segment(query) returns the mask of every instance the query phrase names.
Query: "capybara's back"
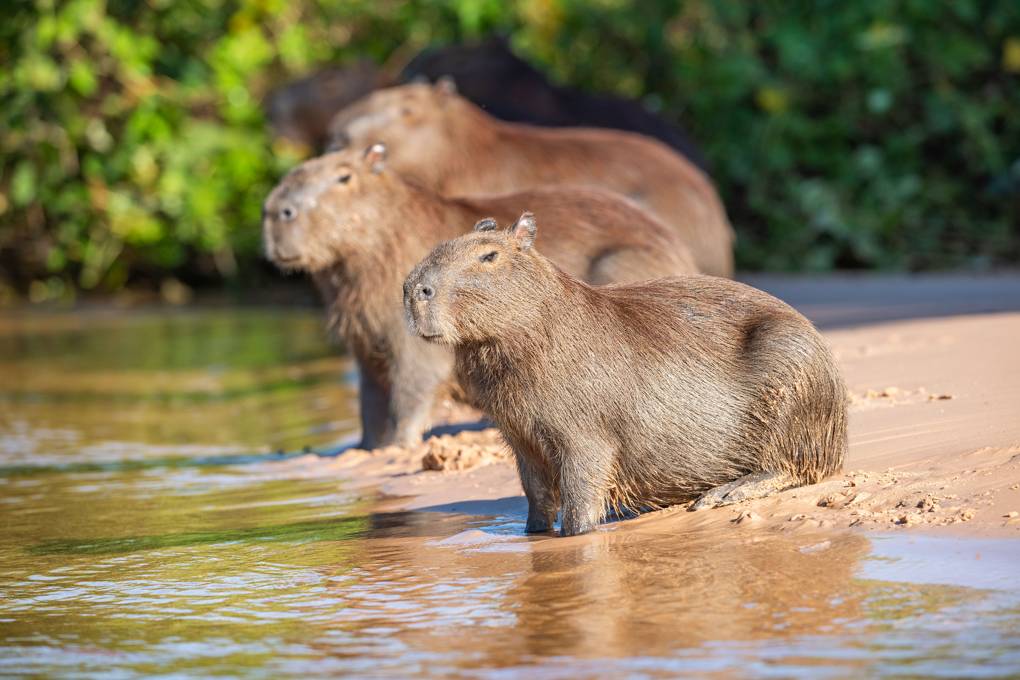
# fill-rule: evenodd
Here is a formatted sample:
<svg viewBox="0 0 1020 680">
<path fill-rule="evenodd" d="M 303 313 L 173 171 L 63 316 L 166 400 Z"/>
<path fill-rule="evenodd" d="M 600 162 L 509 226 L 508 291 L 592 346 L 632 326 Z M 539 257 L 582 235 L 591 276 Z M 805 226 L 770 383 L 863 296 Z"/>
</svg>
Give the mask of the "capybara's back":
<svg viewBox="0 0 1020 680">
<path fill-rule="evenodd" d="M 787 305 L 753 288 L 711 277 L 692 277 L 602 288 L 607 304 L 595 305 L 592 317 L 606 320 L 601 333 L 581 336 L 600 346 L 591 351 L 616 353 L 622 388 L 614 409 L 619 422 L 630 427 L 608 429 L 627 432 L 627 440 L 618 443 L 629 452 L 622 460 L 613 504 L 663 506 L 694 498 L 713 488 L 755 472 L 785 473 L 797 484 L 814 483 L 841 468 L 846 448 L 846 391 L 827 346 L 809 322 Z M 569 367 L 586 348 L 582 346 L 555 361 Z M 630 404 L 641 404 L 634 423 Z"/>
</svg>

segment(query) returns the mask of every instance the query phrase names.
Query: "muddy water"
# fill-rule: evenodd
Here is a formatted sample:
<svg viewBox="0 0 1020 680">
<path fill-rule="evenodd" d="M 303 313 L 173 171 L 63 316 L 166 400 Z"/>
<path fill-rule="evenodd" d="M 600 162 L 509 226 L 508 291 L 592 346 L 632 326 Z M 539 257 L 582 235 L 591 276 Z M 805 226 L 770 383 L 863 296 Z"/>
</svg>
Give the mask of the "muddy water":
<svg viewBox="0 0 1020 680">
<path fill-rule="evenodd" d="M 477 517 L 434 512 L 386 513 L 370 495 L 348 491 L 340 481 L 287 477 L 276 450 L 327 449 L 356 430 L 350 364 L 330 353 L 312 311 L 205 311 L 0 317 L 0 675 L 81 675 L 106 677 L 244 675 L 270 677 L 321 675 L 503 677 L 842 676 L 1008 676 L 1020 673 L 1020 591 L 1017 543 L 848 534 L 782 536 L 750 531 L 677 535 L 647 521 L 618 523 L 592 536 L 561 540 L 523 537 L 523 516 Z"/>
</svg>

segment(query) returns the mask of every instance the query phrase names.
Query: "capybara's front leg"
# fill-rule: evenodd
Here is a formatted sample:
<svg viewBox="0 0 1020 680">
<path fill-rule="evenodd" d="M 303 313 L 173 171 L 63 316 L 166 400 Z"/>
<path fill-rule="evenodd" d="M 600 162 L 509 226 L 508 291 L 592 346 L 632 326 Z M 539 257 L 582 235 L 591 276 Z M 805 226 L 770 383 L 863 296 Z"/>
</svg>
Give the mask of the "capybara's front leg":
<svg viewBox="0 0 1020 680">
<path fill-rule="evenodd" d="M 372 449 L 383 445 L 389 437 L 387 430 L 388 426 L 389 400 L 388 391 L 359 363 L 359 413 L 362 429 L 362 438 L 358 448 Z"/>
<path fill-rule="evenodd" d="M 556 481 L 550 469 L 538 458 L 530 452 L 525 453 L 515 449 L 515 456 L 522 485 L 528 501 L 528 515 L 525 531 L 529 533 L 545 533 L 553 529 L 559 509 L 559 493 Z"/>
<path fill-rule="evenodd" d="M 389 429 L 393 434 L 389 443 L 402 446 L 414 446 L 421 443 L 423 433 L 431 424 L 432 410 L 438 388 L 450 379 L 452 371 L 452 357 L 450 351 L 442 347 L 431 346 L 413 338 L 408 338 L 409 342 L 423 347 L 404 347 L 398 357 L 392 373 L 392 385 L 389 409 Z"/>
<path fill-rule="evenodd" d="M 562 501 L 561 536 L 569 536 L 587 533 L 594 530 L 603 518 L 606 507 L 606 475 L 611 465 L 611 453 L 605 446 L 571 448 L 561 454 L 560 483 Z"/>
</svg>

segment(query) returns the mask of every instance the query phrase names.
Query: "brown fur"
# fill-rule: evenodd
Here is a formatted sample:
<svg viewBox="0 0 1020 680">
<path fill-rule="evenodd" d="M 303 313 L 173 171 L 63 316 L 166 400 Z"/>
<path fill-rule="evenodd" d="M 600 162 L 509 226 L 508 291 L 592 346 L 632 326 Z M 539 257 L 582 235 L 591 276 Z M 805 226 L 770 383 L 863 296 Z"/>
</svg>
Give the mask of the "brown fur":
<svg viewBox="0 0 1020 680">
<path fill-rule="evenodd" d="M 462 234 L 467 226 L 488 213 L 508 220 L 528 206 L 558 226 L 548 234 L 549 254 L 570 273 L 592 282 L 632 281 L 695 271 L 689 251 L 672 231 L 624 198 L 596 189 L 558 187 L 502 196 L 444 199 L 386 169 L 381 150 L 364 154 L 345 151 L 310 160 L 292 171 L 271 193 L 265 204 L 264 237 L 267 256 L 283 268 L 310 271 L 328 307 L 330 329 L 345 343 L 360 365 L 363 447 L 416 443 L 428 425 L 434 397 L 452 381 L 452 351 L 409 336 L 404 323 L 400 292 L 405 274 L 438 243 Z"/>
<path fill-rule="evenodd" d="M 722 276 L 731 276 L 733 234 L 718 196 L 709 178 L 690 162 L 659 141 L 629 132 L 589 128 L 551 129 L 499 121 L 442 86 L 418 85 L 379 90 L 340 113 L 332 124 L 335 144 L 359 147 L 378 141 L 400 143 L 390 162 L 394 169 L 446 195 L 493 194 L 556 184 L 576 184 L 602 187 L 625 195 L 651 210 L 665 223 L 673 227 L 690 247 L 700 271 Z"/>
<path fill-rule="evenodd" d="M 809 321 L 781 301 L 745 285 L 716 277 L 692 276 L 625 285 L 593 287 L 572 277 L 530 247 L 536 229 L 527 215 L 505 232 L 485 230 L 441 244 L 413 270 L 404 285 L 405 307 L 412 332 L 435 343 L 454 347 L 457 376 L 469 395 L 496 420 L 513 449 L 529 504 L 528 531 L 547 531 L 561 509 L 563 535 L 590 531 L 611 508 L 654 508 L 687 501 L 744 478 L 785 478 L 785 486 L 813 483 L 841 468 L 846 448 L 846 391 L 828 348 Z"/>
</svg>

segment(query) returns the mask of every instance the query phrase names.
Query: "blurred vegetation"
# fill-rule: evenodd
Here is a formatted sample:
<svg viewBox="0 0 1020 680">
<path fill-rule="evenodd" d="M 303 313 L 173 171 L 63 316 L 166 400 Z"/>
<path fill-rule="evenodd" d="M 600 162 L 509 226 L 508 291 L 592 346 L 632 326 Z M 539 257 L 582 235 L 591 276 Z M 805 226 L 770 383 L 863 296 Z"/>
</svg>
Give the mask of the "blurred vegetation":
<svg viewBox="0 0 1020 680">
<path fill-rule="evenodd" d="M 738 260 L 745 269 L 822 270 L 833 268 L 922 269 L 1016 264 L 1020 242 L 1020 3 L 968 0 L 946 3 L 915 0 L 884 2 L 693 0 L 525 0 L 516 4 L 493 0 L 28 0 L 11 0 L 0 12 L 0 299 L 25 291 L 33 301 L 66 297 L 78 290 L 114 291 L 128 284 L 251 282 L 259 275 L 259 207 L 277 177 L 303 153 L 270 140 L 259 102 L 269 88 L 322 66 L 366 57 L 398 64 L 424 46 L 505 33 L 520 53 L 546 68 L 563 83 L 635 97 L 688 127 L 703 145 L 740 237 Z"/>
</svg>

